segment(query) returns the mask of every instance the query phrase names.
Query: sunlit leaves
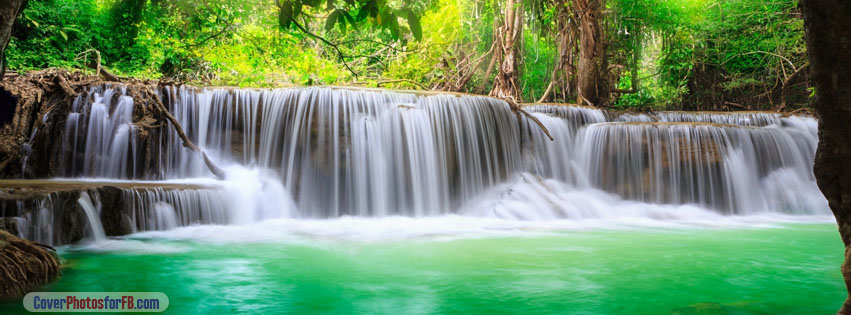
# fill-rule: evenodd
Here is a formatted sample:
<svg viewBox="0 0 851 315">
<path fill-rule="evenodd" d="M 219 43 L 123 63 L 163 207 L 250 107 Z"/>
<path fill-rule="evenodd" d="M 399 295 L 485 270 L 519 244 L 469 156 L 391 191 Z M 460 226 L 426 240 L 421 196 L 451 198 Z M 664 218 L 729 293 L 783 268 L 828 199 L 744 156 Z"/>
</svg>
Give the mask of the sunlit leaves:
<svg viewBox="0 0 851 315">
<path fill-rule="evenodd" d="M 409 10 L 407 12 L 407 20 L 411 31 L 415 39 L 420 40 L 422 40 L 422 29 L 420 24 L 419 19 L 413 11 Z"/>
<path fill-rule="evenodd" d="M 279 25 L 281 28 L 288 29 L 291 27 L 293 14 L 292 3 L 288 2 L 285 2 L 280 5 L 278 16 Z"/>
<path fill-rule="evenodd" d="M 331 12 L 326 19 L 325 24 L 325 28 L 326 32 L 328 32 L 332 30 L 334 26 L 337 21 L 337 19 L 339 12 L 338 10 L 335 10 Z"/>
<path fill-rule="evenodd" d="M 341 34 L 345 35 L 350 30 L 359 31 L 358 24 L 367 22 L 378 28 L 387 30 L 394 40 L 400 40 L 408 31 L 416 40 L 421 40 L 423 36 L 418 14 L 407 3 L 400 7 L 393 7 L 384 0 L 364 0 L 360 1 L 350 0 L 297 0 L 277 0 L 278 12 L 278 24 L 282 29 L 290 30 L 295 23 L 308 23 L 312 20 L 325 14 L 322 21 L 325 33 L 331 33 L 336 26 Z M 402 26 L 399 22 L 401 18 L 407 22 L 407 27 Z"/>
<path fill-rule="evenodd" d="M 357 24 L 353 16 L 347 11 L 341 11 L 341 16 L 340 18 L 346 20 L 339 23 L 343 23 L 348 22 L 351 26 L 357 30 Z"/>
</svg>

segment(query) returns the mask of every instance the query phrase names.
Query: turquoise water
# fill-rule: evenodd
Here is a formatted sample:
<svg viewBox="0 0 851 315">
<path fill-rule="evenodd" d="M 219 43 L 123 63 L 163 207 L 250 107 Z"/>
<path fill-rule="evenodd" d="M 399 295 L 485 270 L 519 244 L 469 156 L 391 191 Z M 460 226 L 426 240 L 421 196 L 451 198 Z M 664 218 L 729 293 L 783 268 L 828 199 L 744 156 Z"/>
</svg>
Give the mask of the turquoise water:
<svg viewBox="0 0 851 315">
<path fill-rule="evenodd" d="M 834 224 L 783 224 L 770 227 L 692 228 L 648 228 L 569 230 L 525 230 L 491 234 L 455 236 L 442 234 L 399 237 L 352 238 L 329 234 L 293 234 L 286 237 L 253 237 L 251 229 L 192 227 L 173 232 L 137 235 L 125 240 L 61 249 L 66 265 L 63 279 L 45 289 L 51 291 L 159 291 L 170 297 L 169 313 L 377 313 L 400 314 L 446 313 L 697 314 L 761 314 L 765 313 L 828 314 L 836 312 L 846 295 L 839 270 L 843 248 Z M 0 310 L 22 312 L 20 304 L 7 302 Z"/>
</svg>

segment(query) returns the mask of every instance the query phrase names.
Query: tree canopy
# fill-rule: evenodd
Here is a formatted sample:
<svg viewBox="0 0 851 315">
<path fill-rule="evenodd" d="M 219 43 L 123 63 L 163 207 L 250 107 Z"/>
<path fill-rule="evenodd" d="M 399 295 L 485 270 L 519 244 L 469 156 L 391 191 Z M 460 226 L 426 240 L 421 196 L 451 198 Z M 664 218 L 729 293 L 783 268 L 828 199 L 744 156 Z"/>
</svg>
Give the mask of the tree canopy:
<svg viewBox="0 0 851 315">
<path fill-rule="evenodd" d="M 795 0 L 315 0 L 30 0 L 15 22 L 6 57 L 10 70 L 24 70 L 48 67 L 84 68 L 94 58 L 120 76 L 180 80 L 202 85 L 271 86 L 324 84 L 442 90 L 486 94 L 508 77 L 516 101 L 582 102 L 582 93 L 600 92 L 591 104 L 629 108 L 728 109 L 793 109 L 804 106 L 811 96 L 801 16 Z"/>
</svg>

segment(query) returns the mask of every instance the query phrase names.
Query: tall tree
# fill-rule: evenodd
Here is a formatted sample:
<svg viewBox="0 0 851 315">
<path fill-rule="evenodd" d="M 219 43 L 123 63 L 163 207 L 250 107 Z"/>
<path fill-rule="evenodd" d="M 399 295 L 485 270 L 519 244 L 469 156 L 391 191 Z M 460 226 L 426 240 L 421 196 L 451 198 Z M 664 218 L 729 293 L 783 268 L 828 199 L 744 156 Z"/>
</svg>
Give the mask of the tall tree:
<svg viewBox="0 0 851 315">
<path fill-rule="evenodd" d="M 555 47 L 557 50 L 555 64 L 551 77 L 550 82 L 538 103 L 542 103 L 547 101 L 560 99 L 565 100 L 574 95 L 575 77 L 575 61 L 577 46 L 578 26 L 571 10 L 570 0 L 553 0 L 555 20 L 554 18 Z"/>
<path fill-rule="evenodd" d="M 608 105 L 609 91 L 606 56 L 606 48 L 601 25 L 603 10 L 606 4 L 606 0 L 573 0 L 575 17 L 579 22 L 579 57 L 577 73 L 577 103 L 593 105 Z"/>
<path fill-rule="evenodd" d="M 820 189 L 828 200 L 837 221 L 841 238 L 845 246 L 845 261 L 841 268 L 847 289 L 851 292 L 851 228 L 851 127 L 851 83 L 851 18 L 851 2 L 844 0 L 801 0 L 800 5 L 804 19 L 805 34 L 810 62 L 810 69 L 816 92 L 816 98 L 814 106 L 819 117 L 819 143 L 814 168 L 815 175 Z M 851 314 L 851 297 L 847 297 L 839 313 L 844 314 Z"/>
<path fill-rule="evenodd" d="M 3 4 L 0 7 L 0 80 L 2 80 L 5 75 L 6 66 L 5 50 L 10 40 L 12 33 L 12 28 L 15 20 L 27 4 L 28 0 L 5 0 Z"/>
<path fill-rule="evenodd" d="M 522 1 L 506 0 L 503 10 L 503 18 L 502 25 L 496 30 L 495 39 L 497 42 L 497 50 L 501 59 L 494 82 L 493 88 L 488 95 L 502 98 L 506 98 L 514 100 L 518 102 L 522 101 L 520 92 L 518 66 L 520 56 L 519 53 L 519 47 L 523 34 L 523 5 Z"/>
</svg>

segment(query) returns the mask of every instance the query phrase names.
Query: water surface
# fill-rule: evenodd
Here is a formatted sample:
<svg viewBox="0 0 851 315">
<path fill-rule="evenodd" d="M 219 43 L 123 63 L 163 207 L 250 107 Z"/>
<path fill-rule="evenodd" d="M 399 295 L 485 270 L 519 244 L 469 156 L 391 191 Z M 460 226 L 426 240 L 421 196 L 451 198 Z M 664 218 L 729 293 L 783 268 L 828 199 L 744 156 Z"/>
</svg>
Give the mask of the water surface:
<svg viewBox="0 0 851 315">
<path fill-rule="evenodd" d="M 403 219 L 399 222 L 381 219 L 350 219 L 335 223 L 300 223 L 303 229 L 295 233 L 272 230 L 273 225 L 244 227 L 230 226 L 192 226 L 171 231 L 137 234 L 126 239 L 60 249 L 66 264 L 63 279 L 46 289 L 52 291 L 159 291 L 170 297 L 169 313 L 391 313 L 396 314 L 453 313 L 690 314 L 831 314 L 839 308 L 845 295 L 839 268 L 842 258 L 842 246 L 834 224 L 780 224 L 728 227 L 638 227 L 574 229 L 548 229 L 486 228 L 479 232 L 462 233 L 449 229 L 404 234 L 405 226 L 439 224 L 442 220 Z M 359 234 L 357 226 L 375 230 L 385 224 L 386 234 Z M 23 311 L 19 305 L 5 304 L 3 309 Z M 340 230 L 339 226 L 353 225 L 349 231 Z"/>
</svg>

